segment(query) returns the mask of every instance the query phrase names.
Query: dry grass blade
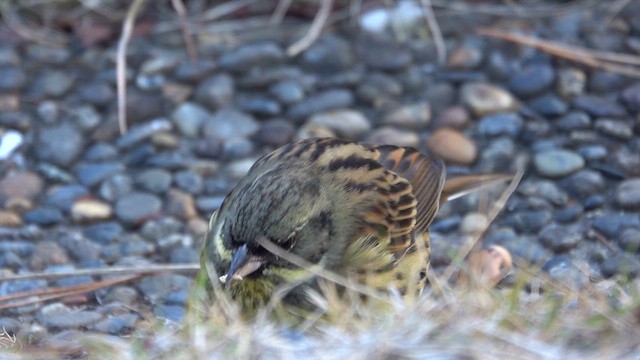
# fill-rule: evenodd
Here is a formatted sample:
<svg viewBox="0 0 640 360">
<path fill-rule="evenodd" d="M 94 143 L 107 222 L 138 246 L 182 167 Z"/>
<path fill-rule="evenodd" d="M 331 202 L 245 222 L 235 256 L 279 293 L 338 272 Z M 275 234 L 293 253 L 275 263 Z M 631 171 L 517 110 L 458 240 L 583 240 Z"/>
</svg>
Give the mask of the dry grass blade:
<svg viewBox="0 0 640 360">
<path fill-rule="evenodd" d="M 143 268 L 139 267 L 117 267 L 90 269 L 82 269 L 65 272 L 53 273 L 41 273 L 23 274 L 1 277 L 0 281 L 9 281 L 33 279 L 51 279 L 75 276 L 89 276 L 106 275 L 129 274 L 150 274 L 166 272 L 195 272 L 200 269 L 200 265 L 197 263 L 189 263 L 185 264 L 173 264 L 152 266 L 148 266 Z"/>
<path fill-rule="evenodd" d="M 442 66 L 445 64 L 447 55 L 446 52 L 446 48 L 443 37 L 442 33 L 436 19 L 431 2 L 431 0 L 421 0 L 422 5 L 424 14 L 432 36 L 435 44 L 437 55 L 438 64 Z"/>
<path fill-rule="evenodd" d="M 606 71 L 618 73 L 632 77 L 640 78 L 640 69 L 632 67 L 626 65 L 640 66 L 640 57 L 626 54 L 618 54 L 609 52 L 595 51 L 579 47 L 571 46 L 565 44 L 544 40 L 534 37 L 510 33 L 495 29 L 482 27 L 476 29 L 476 33 L 486 36 L 513 42 L 523 45 L 530 46 L 555 56 L 560 57 L 592 67 L 606 70 Z"/>
<path fill-rule="evenodd" d="M 121 135 L 125 134 L 127 130 L 126 107 L 126 49 L 132 34 L 134 25 L 135 19 L 145 3 L 145 0 L 134 0 L 128 10 L 124 21 L 123 22 L 122 33 L 118 43 L 116 64 L 117 80 L 118 117 L 119 127 Z"/>
<path fill-rule="evenodd" d="M 279 0 L 275 10 L 274 11 L 270 20 L 270 24 L 274 25 L 279 24 L 280 24 L 290 6 L 291 6 L 292 0 Z"/>
<path fill-rule="evenodd" d="M 290 46 L 287 50 L 287 54 L 292 57 L 297 55 L 312 45 L 315 40 L 319 37 L 323 28 L 327 22 L 333 5 L 333 0 L 320 0 L 320 7 L 307 33 L 300 39 Z"/>
<path fill-rule="evenodd" d="M 529 18 L 553 16 L 557 16 L 572 12 L 579 12 L 602 3 L 598 0 L 577 0 L 559 4 L 554 3 L 552 4 L 534 4 L 527 6 L 520 5 L 516 7 L 512 4 L 506 5 L 480 4 L 475 3 L 469 4 L 463 1 L 437 0 L 432 0 L 434 7 L 446 9 L 453 11 L 467 13 L 480 13 L 497 16 Z"/>
<path fill-rule="evenodd" d="M 519 184 L 525 172 L 525 166 L 524 161 L 519 161 L 517 164 L 517 170 L 507 188 L 503 192 L 498 200 L 494 204 L 489 211 L 488 216 L 487 226 L 484 231 L 476 236 L 461 249 L 452 263 L 443 274 L 443 279 L 449 279 L 457 269 L 457 267 L 461 260 L 467 257 L 471 251 L 475 248 L 482 237 L 483 233 L 487 230 L 489 225 L 494 221 L 497 216 L 505 206 L 507 201 Z"/>
<path fill-rule="evenodd" d="M 189 22 L 187 18 L 187 13 L 186 9 L 182 0 L 172 0 L 172 5 L 178 15 L 180 22 L 182 30 L 184 40 L 188 55 L 193 64 L 194 68 L 198 71 L 198 55 L 193 39 L 191 28 Z"/>
<path fill-rule="evenodd" d="M 65 46 L 67 42 L 66 37 L 62 34 L 51 29 L 37 29 L 34 24 L 25 24 L 25 20 L 19 16 L 12 0 L 4 0 L 0 2 L 0 12 L 2 19 L 10 28 L 22 37 L 28 40 L 44 44 L 56 46 Z"/>
<path fill-rule="evenodd" d="M 316 264 L 311 263 L 304 259 L 283 249 L 269 240 L 263 237 L 259 237 L 257 241 L 260 245 L 273 254 L 282 258 L 290 262 L 295 265 L 305 269 L 311 273 L 333 282 L 346 288 L 379 300 L 388 301 L 385 297 L 371 289 L 323 268 Z"/>
<path fill-rule="evenodd" d="M 98 289 L 133 280 L 141 277 L 140 273 L 135 275 L 126 276 L 113 279 L 105 280 L 89 284 L 79 285 L 46 289 L 38 291 L 30 291 L 17 293 L 0 297 L 0 302 L 5 302 L 32 296 L 39 296 L 38 298 L 4 304 L 0 304 L 0 310 L 19 307 L 33 304 L 65 297 L 71 295 L 75 295 L 97 290 Z"/>
</svg>

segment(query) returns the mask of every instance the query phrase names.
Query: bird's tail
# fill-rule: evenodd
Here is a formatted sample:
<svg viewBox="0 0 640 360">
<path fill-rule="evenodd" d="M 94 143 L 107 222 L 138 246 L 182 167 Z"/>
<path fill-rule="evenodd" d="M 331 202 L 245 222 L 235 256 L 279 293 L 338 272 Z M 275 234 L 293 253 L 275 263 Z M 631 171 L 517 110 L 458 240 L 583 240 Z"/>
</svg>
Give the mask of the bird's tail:
<svg viewBox="0 0 640 360">
<path fill-rule="evenodd" d="M 465 175 L 452 178 L 445 181 L 440 199 L 440 204 L 446 202 L 476 191 L 490 187 L 499 183 L 512 180 L 514 176 L 506 174 L 479 174 L 477 175 Z"/>
</svg>

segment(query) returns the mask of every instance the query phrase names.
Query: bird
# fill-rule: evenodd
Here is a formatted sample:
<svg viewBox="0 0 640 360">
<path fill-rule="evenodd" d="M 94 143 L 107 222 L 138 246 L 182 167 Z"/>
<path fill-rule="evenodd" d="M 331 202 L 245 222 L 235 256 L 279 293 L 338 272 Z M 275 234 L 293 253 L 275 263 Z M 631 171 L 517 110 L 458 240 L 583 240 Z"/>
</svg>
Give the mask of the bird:
<svg viewBox="0 0 640 360">
<path fill-rule="evenodd" d="M 290 143 L 258 159 L 211 217 L 201 253 L 201 273 L 213 286 L 238 305 L 243 317 L 251 319 L 274 298 L 279 289 L 291 284 L 280 300 L 283 306 L 291 312 L 310 311 L 314 306 L 308 299 L 309 289 L 317 288 L 320 275 L 312 269 L 320 269 L 376 291 L 394 290 L 404 296 L 418 296 L 424 287 L 429 266 L 430 244 L 428 229 L 443 202 L 508 177 L 502 174 L 468 175 L 445 181 L 446 169 L 442 160 L 414 148 L 391 145 L 371 145 L 335 138 L 309 138 Z"/>
</svg>

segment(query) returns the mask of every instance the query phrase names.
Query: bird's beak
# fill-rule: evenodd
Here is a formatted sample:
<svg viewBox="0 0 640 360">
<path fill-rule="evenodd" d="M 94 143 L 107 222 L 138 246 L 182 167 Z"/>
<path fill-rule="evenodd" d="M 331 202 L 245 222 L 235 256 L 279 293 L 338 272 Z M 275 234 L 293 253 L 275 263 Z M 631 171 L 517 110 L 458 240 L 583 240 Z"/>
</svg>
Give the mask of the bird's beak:
<svg viewBox="0 0 640 360">
<path fill-rule="evenodd" d="M 238 248 L 233 255 L 230 266 L 227 273 L 218 279 L 224 284 L 232 280 L 241 280 L 246 276 L 258 270 L 264 263 L 263 259 L 257 256 L 249 255 L 246 244 Z"/>
</svg>

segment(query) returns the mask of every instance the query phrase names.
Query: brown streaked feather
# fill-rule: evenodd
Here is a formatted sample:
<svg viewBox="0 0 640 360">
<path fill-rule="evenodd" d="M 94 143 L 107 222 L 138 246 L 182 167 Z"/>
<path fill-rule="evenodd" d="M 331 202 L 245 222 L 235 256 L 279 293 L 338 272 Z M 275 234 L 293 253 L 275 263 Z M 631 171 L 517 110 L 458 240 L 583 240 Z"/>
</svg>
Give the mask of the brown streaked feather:
<svg viewBox="0 0 640 360">
<path fill-rule="evenodd" d="M 425 232 L 433 220 L 440 204 L 440 198 L 445 179 L 445 168 L 442 161 L 427 155 L 422 154 L 415 149 L 390 145 L 381 145 L 373 148 L 379 152 L 380 156 L 379 160 L 384 168 L 397 174 L 408 181 L 412 185 L 413 193 L 417 201 L 415 231 L 420 232 Z"/>
</svg>

